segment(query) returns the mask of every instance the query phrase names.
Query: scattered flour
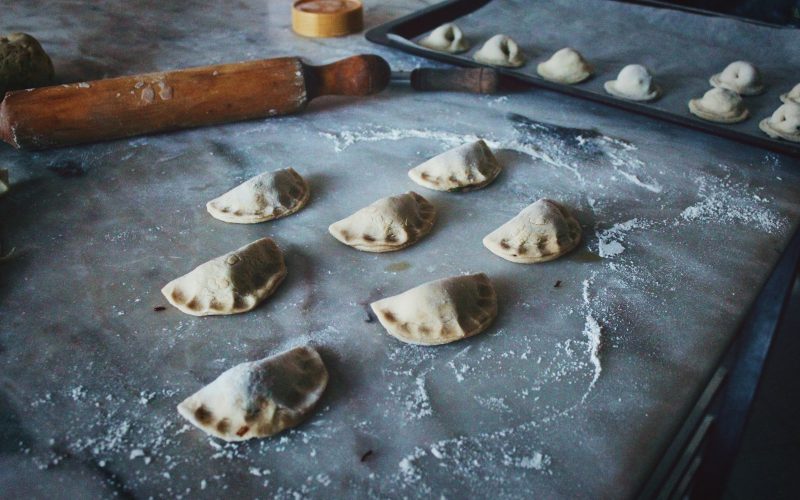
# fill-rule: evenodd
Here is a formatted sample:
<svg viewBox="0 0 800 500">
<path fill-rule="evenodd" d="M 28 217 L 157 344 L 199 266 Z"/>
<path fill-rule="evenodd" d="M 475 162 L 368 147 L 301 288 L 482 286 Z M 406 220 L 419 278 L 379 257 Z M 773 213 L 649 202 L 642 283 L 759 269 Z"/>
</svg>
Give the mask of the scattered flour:
<svg viewBox="0 0 800 500">
<path fill-rule="evenodd" d="M 598 253 L 600 257 L 607 258 L 613 257 L 622 253 L 625 249 L 623 244 L 626 233 L 634 229 L 645 229 L 653 225 L 649 222 L 638 218 L 634 218 L 624 222 L 614 224 L 611 228 L 603 230 L 597 230 L 596 233 L 598 240 Z"/>
<path fill-rule="evenodd" d="M 685 208 L 679 216 L 684 221 L 710 223 L 737 223 L 753 225 L 766 232 L 770 233 L 783 229 L 787 224 L 787 220 L 783 217 L 778 215 L 767 206 L 769 200 L 761 197 L 756 193 L 752 193 L 753 189 L 743 183 L 732 180 L 730 172 L 721 178 L 710 176 L 700 176 L 695 179 L 698 189 L 698 195 L 699 201 Z"/>
</svg>

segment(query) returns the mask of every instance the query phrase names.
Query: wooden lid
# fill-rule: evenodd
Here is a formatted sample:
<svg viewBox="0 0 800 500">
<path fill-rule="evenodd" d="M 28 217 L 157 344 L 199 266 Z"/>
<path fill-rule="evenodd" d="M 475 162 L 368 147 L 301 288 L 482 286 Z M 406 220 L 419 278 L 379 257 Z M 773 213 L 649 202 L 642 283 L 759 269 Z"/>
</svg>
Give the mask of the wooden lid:
<svg viewBox="0 0 800 500">
<path fill-rule="evenodd" d="M 361 31 L 363 27 L 363 9 L 360 0 L 294 0 L 292 7 L 292 28 L 298 34 L 309 37 L 331 37 L 342 36 Z"/>
</svg>

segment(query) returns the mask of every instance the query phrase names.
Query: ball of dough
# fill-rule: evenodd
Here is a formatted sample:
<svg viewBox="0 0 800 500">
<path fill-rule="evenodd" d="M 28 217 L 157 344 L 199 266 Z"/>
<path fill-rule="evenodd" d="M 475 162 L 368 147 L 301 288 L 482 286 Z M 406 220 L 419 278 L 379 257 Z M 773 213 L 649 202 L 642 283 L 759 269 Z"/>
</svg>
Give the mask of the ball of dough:
<svg viewBox="0 0 800 500">
<path fill-rule="evenodd" d="M 711 85 L 715 87 L 724 88 L 746 96 L 759 94 L 763 92 L 764 86 L 761 81 L 760 73 L 754 65 L 746 61 L 735 61 L 727 66 L 722 72 L 714 75 L 709 80 Z"/>
<path fill-rule="evenodd" d="M 518 67 L 523 65 L 525 61 L 525 56 L 515 41 L 506 35 L 498 34 L 487 40 L 481 48 L 474 54 L 473 58 L 478 62 L 492 65 L 510 67 Z"/>
<path fill-rule="evenodd" d="M 629 100 L 640 101 L 648 101 L 657 98 L 660 94 L 660 88 L 653 82 L 651 74 L 647 68 L 638 64 L 632 64 L 624 67 L 618 74 L 617 79 L 605 82 L 604 87 L 609 94 Z"/>
<path fill-rule="evenodd" d="M 0 99 L 6 91 L 43 86 L 52 82 L 54 75 L 52 62 L 36 39 L 26 33 L 14 33 L 0 37 Z"/>
<path fill-rule="evenodd" d="M 722 123 L 734 123 L 742 121 L 749 116 L 749 112 L 743 103 L 742 99 L 739 94 L 730 90 L 722 88 L 712 88 L 704 94 L 702 98 L 698 99 L 691 99 L 688 104 L 691 113 L 705 120 Z"/>
<path fill-rule="evenodd" d="M 800 104 L 789 101 L 781 106 L 768 118 L 763 120 L 758 124 L 761 130 L 771 137 L 778 138 L 793 142 L 800 142 Z"/>
</svg>

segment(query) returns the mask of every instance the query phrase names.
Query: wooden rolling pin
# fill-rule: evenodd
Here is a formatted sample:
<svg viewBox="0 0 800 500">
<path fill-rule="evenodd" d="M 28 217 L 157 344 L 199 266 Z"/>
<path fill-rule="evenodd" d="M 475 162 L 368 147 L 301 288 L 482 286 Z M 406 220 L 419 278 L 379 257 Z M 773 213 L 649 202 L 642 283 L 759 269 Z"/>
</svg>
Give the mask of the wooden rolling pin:
<svg viewBox="0 0 800 500">
<path fill-rule="evenodd" d="M 491 93 L 498 90 L 499 77 L 495 71 L 483 68 L 461 69 L 417 69 L 409 73 L 392 73 L 386 60 L 374 55 L 359 55 L 323 66 L 310 66 L 295 57 L 271 59 L 186 69 L 9 92 L 0 105 L 0 139 L 19 149 L 44 149 L 202 126 L 288 114 L 302 110 L 311 99 L 326 95 L 364 96 L 383 90 L 390 81 L 409 85 L 416 90 L 445 90 L 481 93 Z"/>
<path fill-rule="evenodd" d="M 385 60 L 375 55 L 358 55 L 323 66 L 306 65 L 297 56 L 186 69 L 9 92 L 0 105 L 0 138 L 18 149 L 39 149 L 72 145 L 180 129 L 294 113 L 304 108 L 311 99 L 326 95 L 364 96 L 381 91 L 389 84 L 391 70 Z"/>
</svg>

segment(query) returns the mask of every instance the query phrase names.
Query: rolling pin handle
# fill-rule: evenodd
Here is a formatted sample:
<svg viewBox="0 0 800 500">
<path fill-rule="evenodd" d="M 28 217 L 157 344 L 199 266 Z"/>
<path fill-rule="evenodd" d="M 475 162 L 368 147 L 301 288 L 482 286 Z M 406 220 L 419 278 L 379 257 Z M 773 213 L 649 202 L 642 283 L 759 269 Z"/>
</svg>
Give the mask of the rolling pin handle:
<svg viewBox="0 0 800 500">
<path fill-rule="evenodd" d="M 304 65 L 306 76 L 306 86 L 309 99 L 326 95 L 366 96 L 382 91 L 388 86 L 391 74 L 389 64 L 381 57 L 374 55 L 357 55 L 323 66 L 314 66 Z"/>
<path fill-rule="evenodd" d="M 444 69 L 419 68 L 411 72 L 411 85 L 415 90 L 432 91 L 438 90 L 445 91 L 458 91 L 485 94 L 490 94 L 498 91 L 499 83 L 499 76 L 496 71 L 488 68 Z"/>
</svg>

